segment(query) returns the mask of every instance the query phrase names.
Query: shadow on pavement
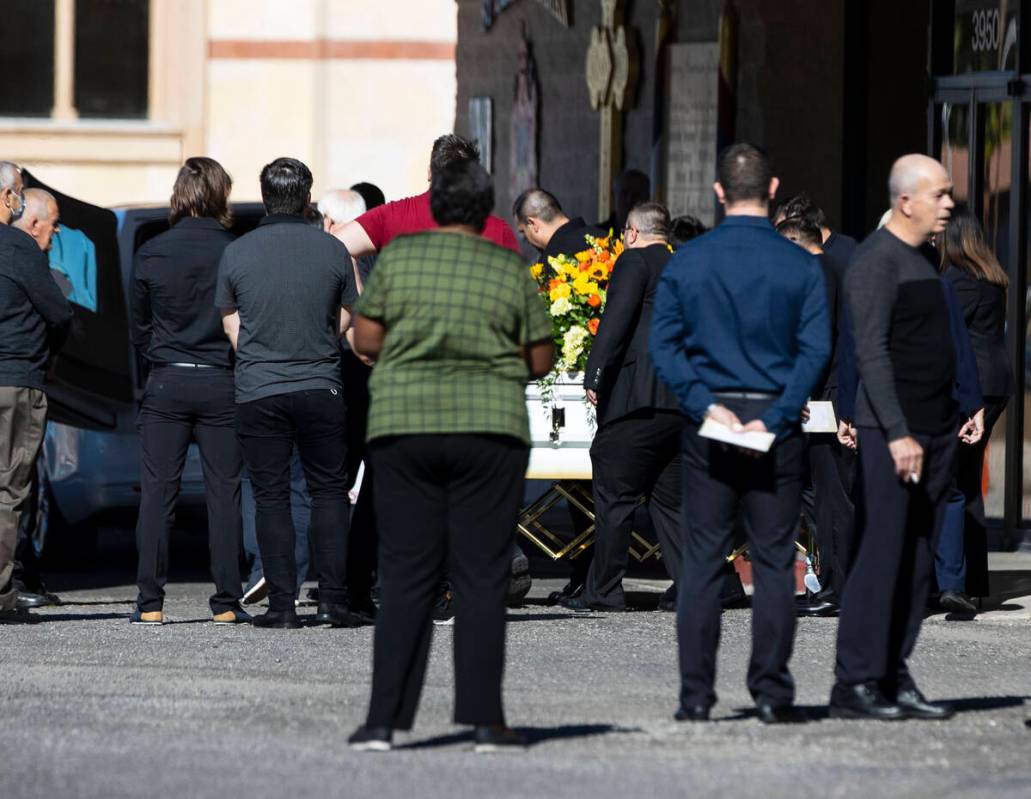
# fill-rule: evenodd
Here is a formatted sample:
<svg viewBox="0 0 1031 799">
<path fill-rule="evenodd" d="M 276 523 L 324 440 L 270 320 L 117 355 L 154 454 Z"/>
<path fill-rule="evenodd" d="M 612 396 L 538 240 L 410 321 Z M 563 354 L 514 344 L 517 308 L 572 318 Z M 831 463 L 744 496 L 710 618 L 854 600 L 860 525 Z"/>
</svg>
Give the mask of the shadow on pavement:
<svg viewBox="0 0 1031 799">
<path fill-rule="evenodd" d="M 971 697 L 951 699 L 947 698 L 930 698 L 932 703 L 949 705 L 958 713 L 976 712 L 1023 706 L 1031 696 L 999 696 L 997 697 Z M 798 709 L 804 714 L 809 721 L 823 721 L 829 719 L 829 710 L 827 705 L 797 705 Z M 734 709 L 734 715 L 715 720 L 716 722 L 739 721 L 757 718 L 757 709 L 750 707 L 740 707 Z"/>
<path fill-rule="evenodd" d="M 642 732 L 641 728 L 631 727 L 623 727 L 610 724 L 582 724 L 578 725 L 566 725 L 555 727 L 516 727 L 515 729 L 524 735 L 528 746 L 533 746 L 546 741 L 599 736 L 601 735 Z M 444 747 L 471 741 L 473 732 L 469 730 L 434 737 L 426 740 L 409 743 L 396 747 L 396 749 L 419 749 Z"/>
</svg>

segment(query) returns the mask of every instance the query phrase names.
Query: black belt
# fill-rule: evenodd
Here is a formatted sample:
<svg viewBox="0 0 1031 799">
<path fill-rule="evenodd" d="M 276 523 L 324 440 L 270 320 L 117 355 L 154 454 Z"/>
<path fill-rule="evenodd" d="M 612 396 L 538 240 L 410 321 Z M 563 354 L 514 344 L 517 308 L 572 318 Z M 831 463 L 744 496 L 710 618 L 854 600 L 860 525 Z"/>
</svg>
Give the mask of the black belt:
<svg viewBox="0 0 1031 799">
<path fill-rule="evenodd" d="M 171 363 L 165 363 L 155 364 L 155 368 L 163 368 L 167 367 L 184 368 L 207 369 L 213 369 L 227 371 L 232 370 L 232 367 L 209 364 L 205 364 L 182 362 L 173 362 Z"/>
</svg>

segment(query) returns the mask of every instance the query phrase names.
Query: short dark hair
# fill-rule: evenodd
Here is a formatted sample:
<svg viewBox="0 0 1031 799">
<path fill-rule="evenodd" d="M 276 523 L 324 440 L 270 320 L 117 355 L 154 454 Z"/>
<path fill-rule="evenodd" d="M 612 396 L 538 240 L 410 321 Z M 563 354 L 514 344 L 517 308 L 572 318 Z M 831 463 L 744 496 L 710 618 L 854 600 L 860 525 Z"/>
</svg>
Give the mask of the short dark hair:
<svg viewBox="0 0 1031 799">
<path fill-rule="evenodd" d="M 793 196 L 779 205 L 774 216 L 783 220 L 795 218 L 804 218 L 821 228 L 826 226 L 826 217 L 821 208 L 814 203 L 807 193 L 803 192 Z"/>
<path fill-rule="evenodd" d="M 305 208 L 303 214 L 305 220 L 308 224 L 321 230 L 323 229 L 324 220 L 324 216 L 314 204 L 309 203 Z"/>
<path fill-rule="evenodd" d="M 550 222 L 562 213 L 562 209 L 556 197 L 543 189 L 533 188 L 524 191 L 517 197 L 513 204 L 513 217 L 521 224 L 526 224 L 531 216 L 545 222 Z"/>
<path fill-rule="evenodd" d="M 725 199 L 728 204 L 747 201 L 767 201 L 769 197 L 769 185 L 773 175 L 767 156 L 759 147 L 745 143 L 735 143 L 725 148 L 718 157 L 717 178 L 723 188 Z"/>
<path fill-rule="evenodd" d="M 626 224 L 634 226 L 640 234 L 650 237 L 658 237 L 665 241 L 669 240 L 671 220 L 668 209 L 662 204 L 651 202 L 644 202 L 636 204 L 629 212 Z"/>
<path fill-rule="evenodd" d="M 437 138 L 432 146 L 430 166 L 431 175 L 446 166 L 459 161 L 478 161 L 480 156 L 478 147 L 476 143 L 453 134 L 446 134 Z"/>
<path fill-rule="evenodd" d="M 367 211 L 385 204 L 385 197 L 381 189 L 372 183 L 366 182 L 359 182 L 349 188 L 361 195 L 365 203 Z"/>
<path fill-rule="evenodd" d="M 260 184 L 263 203 L 268 214 L 303 215 L 310 201 L 310 194 L 313 181 L 312 173 L 304 163 L 294 158 L 281 157 L 271 162 L 262 169 L 260 176 Z"/>
<path fill-rule="evenodd" d="M 430 207 L 434 219 L 439 226 L 464 225 L 481 233 L 494 204 L 494 191 L 490 176 L 477 160 L 460 160 L 441 167 L 432 173 L 430 193 Z"/>
<path fill-rule="evenodd" d="M 683 215 L 673 219 L 671 223 L 671 234 L 670 238 L 671 242 L 675 248 L 705 233 L 707 230 L 706 226 L 697 218 L 691 215 Z"/>
<path fill-rule="evenodd" d="M 228 202 L 232 186 L 232 179 L 220 164 L 213 159 L 205 157 L 191 157 L 186 160 L 177 175 L 169 202 L 170 207 L 169 220 L 170 225 L 174 225 L 184 217 L 199 217 L 216 219 L 223 227 L 229 228 L 232 223 L 232 215 Z"/>
<path fill-rule="evenodd" d="M 776 230 L 780 235 L 805 247 L 822 245 L 822 233 L 819 227 L 810 218 L 797 216 L 787 218 L 777 225 Z"/>
</svg>

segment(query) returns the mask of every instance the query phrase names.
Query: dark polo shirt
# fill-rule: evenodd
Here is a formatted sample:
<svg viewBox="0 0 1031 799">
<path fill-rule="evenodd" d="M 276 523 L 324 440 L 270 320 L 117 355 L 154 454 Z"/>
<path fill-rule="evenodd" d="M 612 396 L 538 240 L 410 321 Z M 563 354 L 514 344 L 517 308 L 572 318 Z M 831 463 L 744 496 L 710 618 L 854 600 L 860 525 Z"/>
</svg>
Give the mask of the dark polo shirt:
<svg viewBox="0 0 1031 799">
<path fill-rule="evenodd" d="M 236 403 L 248 402 L 270 396 L 315 389 L 341 387 L 338 311 L 341 306 L 350 306 L 358 299 L 349 252 L 338 239 L 307 224 L 301 216 L 271 215 L 262 219 L 256 229 L 227 246 L 221 259 L 215 302 L 218 309 L 239 311 L 241 322 L 235 368 Z"/>
</svg>

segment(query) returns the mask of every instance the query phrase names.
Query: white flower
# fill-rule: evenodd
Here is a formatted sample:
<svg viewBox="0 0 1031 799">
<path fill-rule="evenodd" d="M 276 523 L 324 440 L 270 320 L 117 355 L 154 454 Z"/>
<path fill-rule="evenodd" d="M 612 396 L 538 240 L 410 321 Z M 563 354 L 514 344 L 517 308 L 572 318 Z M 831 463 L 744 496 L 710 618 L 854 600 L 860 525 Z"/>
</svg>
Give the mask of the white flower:
<svg viewBox="0 0 1031 799">
<path fill-rule="evenodd" d="M 550 305 L 550 314 L 554 317 L 562 316 L 572 310 L 573 306 L 569 298 L 564 297 L 556 300 Z"/>
<path fill-rule="evenodd" d="M 589 337 L 589 333 L 583 326 L 573 326 L 564 334 L 562 350 L 562 362 L 571 365 L 576 363 L 583 351 L 585 342 Z"/>
</svg>

